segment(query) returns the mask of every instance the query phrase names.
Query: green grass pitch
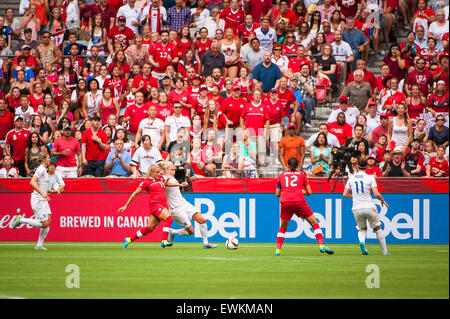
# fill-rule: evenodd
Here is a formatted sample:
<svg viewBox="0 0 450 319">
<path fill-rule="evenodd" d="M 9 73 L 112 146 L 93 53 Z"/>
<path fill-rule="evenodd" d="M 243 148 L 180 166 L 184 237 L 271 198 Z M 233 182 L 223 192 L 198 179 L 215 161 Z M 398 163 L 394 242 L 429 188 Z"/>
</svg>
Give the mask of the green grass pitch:
<svg viewBox="0 0 450 319">
<path fill-rule="evenodd" d="M 172 247 L 163 249 L 156 243 L 134 242 L 124 251 L 119 243 L 46 243 L 47 251 L 35 251 L 34 243 L 4 242 L 0 245 L 0 298 L 63 299 L 117 298 L 122 299 L 226 299 L 230 298 L 277 299 L 340 299 L 344 298 L 385 299 L 442 299 L 449 299 L 449 245 L 387 245 L 392 256 L 382 256 L 380 247 L 376 244 L 367 245 L 370 255 L 362 256 L 358 245 L 330 244 L 330 248 L 336 250 L 334 255 L 324 255 L 319 252 L 318 245 L 285 243 L 281 256 L 274 257 L 275 244 L 241 244 L 238 250 L 229 251 L 222 242 L 217 249 L 201 250 L 201 243 L 175 243 Z M 79 272 L 79 288 L 68 288 L 66 283 L 76 283 L 74 270 L 68 265 L 75 265 Z M 366 283 L 376 285 L 374 268 L 378 270 L 379 288 L 368 288 Z"/>
</svg>

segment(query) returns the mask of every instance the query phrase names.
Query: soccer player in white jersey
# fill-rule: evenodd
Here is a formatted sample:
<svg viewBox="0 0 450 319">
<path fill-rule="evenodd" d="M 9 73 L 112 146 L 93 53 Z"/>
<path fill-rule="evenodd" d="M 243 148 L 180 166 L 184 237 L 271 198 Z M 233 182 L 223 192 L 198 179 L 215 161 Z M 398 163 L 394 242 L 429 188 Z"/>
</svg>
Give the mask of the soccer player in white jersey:
<svg viewBox="0 0 450 319">
<path fill-rule="evenodd" d="M 380 202 L 382 206 L 389 207 L 381 195 L 377 188 L 376 180 L 373 175 L 369 175 L 365 173 L 367 163 L 365 159 L 359 159 L 358 164 L 358 172 L 350 177 L 346 184 L 343 197 L 353 199 L 353 205 L 352 210 L 357 224 L 359 244 L 363 255 L 368 255 L 369 253 L 365 247 L 365 241 L 367 233 L 367 222 L 375 232 L 380 245 L 382 249 L 383 255 L 389 255 L 386 246 L 385 236 L 380 225 L 381 225 L 377 209 L 371 197 L 371 191 Z"/>
<path fill-rule="evenodd" d="M 12 228 L 15 229 L 20 224 L 27 224 L 40 229 L 38 241 L 34 249 L 41 250 L 47 250 L 43 245 L 46 237 L 48 233 L 51 220 L 51 212 L 49 204 L 50 199 L 48 194 L 47 194 L 49 186 L 49 177 L 47 172 L 47 168 L 50 163 L 50 157 L 47 152 L 39 154 L 40 165 L 37 169 L 30 182 L 33 189 L 30 200 L 32 209 L 35 215 L 35 219 L 31 218 L 24 218 L 20 215 L 17 215 L 13 223 Z"/>
<path fill-rule="evenodd" d="M 194 229 L 191 223 L 191 219 L 195 221 L 199 224 L 203 242 L 203 249 L 217 248 L 217 245 L 209 243 L 207 233 L 208 231 L 206 221 L 202 214 L 197 211 L 195 207 L 182 197 L 179 187 L 170 187 L 165 189 L 170 213 L 179 226 L 184 227 L 176 230 L 171 228 L 169 231 L 169 237 L 167 241 L 172 242 L 175 235 L 187 236 L 194 234 Z M 165 172 L 164 179 L 172 184 L 176 184 L 179 182 L 174 178 L 176 169 L 175 165 L 169 162 L 165 164 Z"/>
<path fill-rule="evenodd" d="M 132 176 L 131 174 L 132 179 L 136 179 L 139 176 L 144 177 L 149 168 L 153 164 L 159 164 L 163 160 L 160 152 L 152 143 L 151 137 L 148 135 L 143 135 L 141 139 L 142 146 L 136 150 L 133 156 L 130 164 L 132 169 Z M 136 168 L 139 166 L 139 169 Z"/>
</svg>

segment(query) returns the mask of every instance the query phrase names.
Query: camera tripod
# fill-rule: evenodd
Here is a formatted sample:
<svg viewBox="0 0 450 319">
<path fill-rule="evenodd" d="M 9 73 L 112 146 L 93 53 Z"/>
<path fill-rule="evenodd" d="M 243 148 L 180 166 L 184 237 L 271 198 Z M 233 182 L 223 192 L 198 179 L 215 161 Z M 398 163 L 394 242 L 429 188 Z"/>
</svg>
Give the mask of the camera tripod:
<svg viewBox="0 0 450 319">
<path fill-rule="evenodd" d="M 334 184 L 332 187 L 331 192 L 334 192 L 334 190 L 339 179 L 342 178 L 342 182 L 345 187 L 345 179 L 346 173 L 345 175 L 345 170 L 339 169 L 338 173 L 336 177 L 334 177 Z M 330 174 L 327 181 L 329 183 L 332 178 L 332 177 L 335 173 L 335 169 L 333 169 Z"/>
</svg>

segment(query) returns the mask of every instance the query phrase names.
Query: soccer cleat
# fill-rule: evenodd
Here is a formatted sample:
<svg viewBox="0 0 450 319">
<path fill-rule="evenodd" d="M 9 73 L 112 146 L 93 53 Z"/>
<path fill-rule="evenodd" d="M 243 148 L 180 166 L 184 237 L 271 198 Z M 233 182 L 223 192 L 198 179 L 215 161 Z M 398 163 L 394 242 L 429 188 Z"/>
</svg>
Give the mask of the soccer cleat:
<svg viewBox="0 0 450 319">
<path fill-rule="evenodd" d="M 218 246 L 219 245 L 215 244 L 208 243 L 203 245 L 203 249 L 210 249 L 218 247 Z"/>
<path fill-rule="evenodd" d="M 168 242 L 167 240 L 163 240 L 161 244 L 162 249 L 163 248 L 167 247 L 171 247 L 173 244 L 173 242 Z"/>
<path fill-rule="evenodd" d="M 276 256 L 280 256 L 281 254 L 281 249 L 276 249 L 275 257 Z"/>
<path fill-rule="evenodd" d="M 131 243 L 131 239 L 128 237 L 127 236 L 124 240 L 124 243 L 122 247 L 124 249 L 126 249 L 129 244 Z"/>
<path fill-rule="evenodd" d="M 35 250 L 46 250 L 48 249 L 43 246 L 35 246 Z"/>
<path fill-rule="evenodd" d="M 324 245 L 320 245 L 320 252 L 322 253 L 326 253 L 330 255 L 335 253 L 334 252 L 334 251 L 330 249 Z"/>
<path fill-rule="evenodd" d="M 383 255 L 386 256 L 390 256 L 391 254 L 386 251 L 387 252 L 383 252 Z"/>
<path fill-rule="evenodd" d="M 13 230 L 14 229 L 20 224 L 20 220 L 21 216 L 19 215 L 17 215 L 12 225 Z"/>
<path fill-rule="evenodd" d="M 361 242 L 359 244 L 361 251 L 363 255 L 368 255 L 369 253 L 367 249 L 365 247 L 365 243 Z"/>
</svg>

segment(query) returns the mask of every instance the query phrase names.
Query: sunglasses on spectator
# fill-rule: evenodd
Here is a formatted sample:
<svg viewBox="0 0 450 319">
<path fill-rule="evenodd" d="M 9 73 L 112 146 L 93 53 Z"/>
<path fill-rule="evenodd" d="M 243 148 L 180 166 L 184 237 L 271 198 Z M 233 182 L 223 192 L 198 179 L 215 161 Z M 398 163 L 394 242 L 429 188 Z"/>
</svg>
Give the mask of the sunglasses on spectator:
<svg viewBox="0 0 450 319">
<path fill-rule="evenodd" d="M 50 36 L 44 36 L 41 38 L 50 38 Z"/>
<path fill-rule="evenodd" d="M 425 64 L 425 62 L 421 61 L 417 61 L 416 64 Z"/>
<path fill-rule="evenodd" d="M 445 119 L 441 118 L 435 120 L 437 121 L 435 122 L 440 121 L 445 121 Z"/>
<path fill-rule="evenodd" d="M 177 109 L 181 109 L 181 106 L 175 106 L 172 108 Z"/>
<path fill-rule="evenodd" d="M 276 51 L 281 51 L 283 49 L 279 48 L 276 48 L 272 50 Z"/>
</svg>

